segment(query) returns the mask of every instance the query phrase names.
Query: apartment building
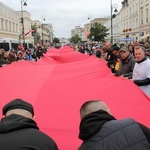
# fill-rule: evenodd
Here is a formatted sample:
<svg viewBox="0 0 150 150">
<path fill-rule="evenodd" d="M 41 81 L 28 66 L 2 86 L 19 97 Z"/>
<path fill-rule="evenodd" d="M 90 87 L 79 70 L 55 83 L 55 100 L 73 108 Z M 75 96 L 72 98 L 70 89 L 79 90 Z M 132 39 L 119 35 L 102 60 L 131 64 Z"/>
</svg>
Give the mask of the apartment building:
<svg viewBox="0 0 150 150">
<path fill-rule="evenodd" d="M 139 11 L 140 21 L 139 19 L 140 30 L 139 28 L 140 35 L 139 39 L 141 40 L 145 39 L 150 41 L 150 16 L 149 18 L 150 14 L 150 0 L 140 0 L 139 3 L 140 4 L 139 7 Z"/>
<path fill-rule="evenodd" d="M 113 20 L 113 35 L 114 41 L 112 42 L 117 42 L 116 37 L 120 36 L 120 39 L 125 39 L 129 38 L 129 42 L 132 41 L 145 41 L 149 39 L 150 33 L 150 21 L 149 17 L 150 13 L 150 0 L 123 0 L 122 3 L 122 7 L 119 13 Z M 110 23 L 110 19 L 105 25 L 109 28 Z M 119 31 L 120 29 L 120 33 L 119 35 Z"/>
<path fill-rule="evenodd" d="M 122 3 L 122 7 L 120 11 L 116 14 L 116 16 L 112 18 L 112 29 L 113 43 L 120 42 L 143 41 L 149 40 L 150 41 L 150 0 L 124 0 L 120 3 Z M 90 24 L 97 22 L 101 23 L 109 29 L 108 33 L 110 34 L 106 37 L 106 40 L 111 40 L 111 17 L 104 20 L 103 19 L 103 24 L 97 17 L 88 24 L 84 25 L 84 35 L 89 32 L 88 28 L 90 28 Z M 130 41 L 126 41 L 127 38 Z"/>
<path fill-rule="evenodd" d="M 83 26 L 85 27 L 75 26 L 75 29 L 71 30 L 71 37 L 77 35 L 80 37 L 83 42 L 89 42 L 91 41 L 87 38 L 90 33 L 90 29 L 92 25 L 93 24 L 97 22 L 97 23 L 101 23 L 102 24 L 107 23 L 105 22 L 109 19 L 107 18 L 96 18 L 92 20 L 88 20 L 91 21 Z"/>
<path fill-rule="evenodd" d="M 13 38 L 21 41 L 22 43 L 23 41 L 23 32 L 24 34 L 24 39 L 33 43 L 37 40 L 35 36 L 32 36 L 31 28 L 31 24 L 32 26 L 35 22 L 37 25 L 37 29 L 40 35 L 41 40 L 43 40 L 43 44 L 47 44 L 46 45 L 50 44 L 53 40 L 53 33 L 54 33 L 52 24 L 45 24 L 41 21 L 42 22 L 35 20 L 37 21 L 32 21 L 31 18 L 31 14 L 28 12 L 24 10 L 20 11 L 16 11 L 10 8 L 4 4 L 0 2 L 0 38 Z M 24 32 L 23 30 L 24 27 Z M 21 22 L 23 21 L 23 23 Z M 23 20 L 22 19 L 23 17 Z"/>
<path fill-rule="evenodd" d="M 139 9 L 139 0 L 124 0 L 122 3 L 122 8 L 120 12 L 120 19 L 121 23 L 120 21 L 121 27 L 121 38 L 130 38 L 134 40 L 135 41 L 139 41 L 139 36 L 140 24 L 139 20 L 140 22 Z"/>
<path fill-rule="evenodd" d="M 71 30 L 71 37 L 77 35 L 81 38 L 82 41 L 83 33 L 83 28 L 79 26 L 75 26 L 75 28 Z"/>
<path fill-rule="evenodd" d="M 86 41 L 89 42 L 91 41 L 87 38 L 90 33 L 91 22 L 86 24 L 85 24 L 83 28 L 83 32 L 82 41 Z"/>
<path fill-rule="evenodd" d="M 52 24 L 41 24 L 41 30 L 42 30 L 41 34 L 43 38 L 43 44 L 45 45 L 49 45 L 51 42 L 52 44 L 53 38 L 54 35 L 53 34 L 54 30 L 53 32 L 53 28 Z"/>
<path fill-rule="evenodd" d="M 113 30 L 112 34 L 113 38 L 113 43 L 117 43 L 120 42 L 120 35 L 121 37 L 120 29 L 121 31 L 120 26 L 121 28 L 120 23 L 120 13 L 119 13 L 115 16 L 117 17 L 112 18 L 112 32 Z M 108 21 L 103 24 L 106 28 L 107 27 L 109 35 L 108 34 L 106 38 L 105 38 L 107 41 L 111 41 L 111 20 L 109 17 Z"/>
<path fill-rule="evenodd" d="M 21 22 L 21 18 L 23 18 L 24 29 L 25 39 L 26 40 L 28 40 L 32 42 L 33 44 L 34 39 L 32 35 L 32 32 L 30 32 L 31 28 L 31 24 L 32 22 L 31 18 L 31 14 L 28 12 L 24 10 L 23 12 L 19 11 L 18 10 L 19 16 L 19 38 L 21 41 L 22 37 L 22 33 L 23 27 Z"/>
<path fill-rule="evenodd" d="M 21 21 L 22 15 L 23 15 L 24 27 L 24 31 L 25 35 L 28 31 L 30 31 L 31 27 L 31 17 L 30 13 L 29 13 L 26 11 L 20 12 L 22 11 L 16 11 L 10 8 L 4 4 L 0 2 L 0 38 L 12 38 L 20 40 L 24 39 L 22 37 L 22 31 L 23 29 Z M 25 36 L 25 40 L 33 41 L 33 36 L 32 38 L 31 33 L 30 33 L 26 36 Z"/>
<path fill-rule="evenodd" d="M 20 30 L 19 29 L 19 18 L 20 20 L 19 16 L 18 12 L 17 12 L 14 10 L 8 7 L 2 3 L 0 1 L 0 38 L 4 38 L 6 37 L 18 39 L 19 37 Z"/>
<path fill-rule="evenodd" d="M 149 17 L 150 13 L 150 4 L 149 6 L 150 0 L 124 0 L 122 3 L 122 8 L 120 12 L 121 14 L 121 37 L 129 37 L 133 38 L 134 41 L 144 41 L 148 39 L 150 35 L 150 21 Z"/>
</svg>

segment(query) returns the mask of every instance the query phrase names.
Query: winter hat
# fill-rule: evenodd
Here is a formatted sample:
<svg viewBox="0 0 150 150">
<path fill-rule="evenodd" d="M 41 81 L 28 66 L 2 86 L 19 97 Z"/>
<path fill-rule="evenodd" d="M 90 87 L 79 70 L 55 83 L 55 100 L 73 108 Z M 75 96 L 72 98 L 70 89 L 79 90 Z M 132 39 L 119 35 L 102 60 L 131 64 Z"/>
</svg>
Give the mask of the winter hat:
<svg viewBox="0 0 150 150">
<path fill-rule="evenodd" d="M 22 51 L 18 51 L 17 53 L 17 57 L 20 53 L 23 54 L 23 52 Z"/>
<path fill-rule="evenodd" d="M 33 106 L 29 103 L 21 99 L 15 99 L 5 105 L 3 108 L 2 112 L 4 116 L 9 110 L 18 109 L 23 109 L 29 111 L 34 117 L 34 111 Z"/>
<path fill-rule="evenodd" d="M 112 48 L 112 52 L 114 50 L 119 51 L 121 49 L 117 46 L 115 46 Z"/>
<path fill-rule="evenodd" d="M 125 46 L 124 46 L 120 48 L 119 53 L 121 51 L 125 51 L 125 52 L 130 50 Z"/>
</svg>

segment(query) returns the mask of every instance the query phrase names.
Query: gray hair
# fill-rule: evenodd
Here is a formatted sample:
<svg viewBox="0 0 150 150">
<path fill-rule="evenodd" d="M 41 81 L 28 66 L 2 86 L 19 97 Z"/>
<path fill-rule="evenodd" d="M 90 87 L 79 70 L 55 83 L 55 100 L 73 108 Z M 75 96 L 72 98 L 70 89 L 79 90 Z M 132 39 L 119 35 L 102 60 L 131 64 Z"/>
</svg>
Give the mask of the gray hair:
<svg viewBox="0 0 150 150">
<path fill-rule="evenodd" d="M 106 103 L 102 102 L 104 101 L 98 100 L 91 100 L 86 102 L 81 106 L 80 110 L 80 114 L 81 118 L 82 118 L 87 115 L 95 111 L 101 110 L 100 109 L 105 111 L 109 113 L 110 113 L 110 110 Z"/>
</svg>

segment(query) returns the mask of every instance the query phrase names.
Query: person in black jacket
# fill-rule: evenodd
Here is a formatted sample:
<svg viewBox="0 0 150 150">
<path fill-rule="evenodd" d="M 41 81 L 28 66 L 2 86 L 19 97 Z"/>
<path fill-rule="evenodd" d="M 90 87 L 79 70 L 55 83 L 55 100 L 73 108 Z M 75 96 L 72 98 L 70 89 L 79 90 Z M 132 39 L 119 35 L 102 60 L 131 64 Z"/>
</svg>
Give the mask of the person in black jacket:
<svg viewBox="0 0 150 150">
<path fill-rule="evenodd" d="M 111 43 L 107 41 L 105 44 L 105 45 L 107 52 L 107 58 L 106 56 L 107 65 L 111 70 L 113 74 L 114 69 L 113 71 L 113 68 L 110 67 L 114 64 L 115 58 L 115 56 L 112 52 L 112 47 L 117 46 L 116 44 L 112 45 L 111 44 Z"/>
<path fill-rule="evenodd" d="M 54 140 L 50 137 L 44 133 L 40 131 L 36 123 L 33 119 L 34 115 L 34 111 L 33 106 L 29 103 L 20 99 L 16 99 L 11 101 L 3 107 L 3 113 L 4 117 L 1 119 L 0 126 L 0 150 L 58 150 L 58 148 Z"/>
<path fill-rule="evenodd" d="M 134 150 L 149 150 L 150 148 L 150 129 L 143 125 L 130 118 L 126 119 L 118 120 L 113 116 L 111 115 L 110 110 L 106 103 L 102 101 L 98 100 L 93 100 L 85 102 L 81 107 L 80 110 L 81 121 L 80 124 L 79 133 L 79 137 L 83 142 L 79 148 L 78 150 L 123 150 L 127 149 Z"/>
</svg>

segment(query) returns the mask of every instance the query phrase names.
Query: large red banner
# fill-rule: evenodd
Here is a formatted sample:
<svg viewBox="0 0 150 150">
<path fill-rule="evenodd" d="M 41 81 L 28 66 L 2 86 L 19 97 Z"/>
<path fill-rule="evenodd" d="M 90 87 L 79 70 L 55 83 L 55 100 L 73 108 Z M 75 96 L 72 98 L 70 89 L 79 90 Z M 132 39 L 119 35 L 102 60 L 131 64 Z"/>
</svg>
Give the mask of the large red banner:
<svg viewBox="0 0 150 150">
<path fill-rule="evenodd" d="M 150 127 L 150 117 L 149 119 L 150 103 L 149 98 L 130 80 L 119 77 L 114 77 L 104 61 L 92 56 L 75 52 L 69 47 L 63 47 L 65 48 L 57 49 L 51 48 L 44 57 L 36 62 L 23 61 L 21 62 L 15 62 L 9 65 L 0 68 L 0 84 L 1 82 L 0 91 L 1 91 L 0 98 L 0 109 L 2 109 L 3 105 L 13 99 L 17 98 L 21 98 L 32 103 L 35 109 L 35 119 L 41 130 L 45 132 L 55 140 L 60 150 L 76 150 L 81 143 L 78 137 L 80 119 L 79 112 L 80 107 L 85 101 L 90 100 L 97 99 L 105 101 L 110 106 L 111 112 L 116 118 L 120 119 L 130 117 L 143 124 Z"/>
</svg>

